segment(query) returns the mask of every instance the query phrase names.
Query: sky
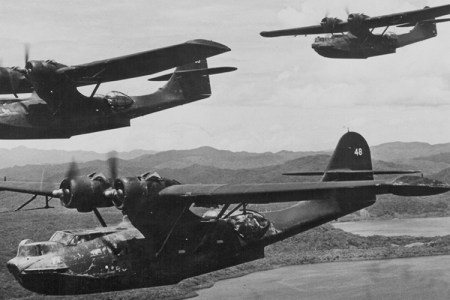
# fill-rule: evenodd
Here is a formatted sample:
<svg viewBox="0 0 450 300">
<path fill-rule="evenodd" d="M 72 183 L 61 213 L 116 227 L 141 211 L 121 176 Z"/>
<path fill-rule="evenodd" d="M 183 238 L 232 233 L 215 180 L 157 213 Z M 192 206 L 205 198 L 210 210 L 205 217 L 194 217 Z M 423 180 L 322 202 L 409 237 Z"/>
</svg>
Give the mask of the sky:
<svg viewBox="0 0 450 300">
<path fill-rule="evenodd" d="M 325 15 L 346 19 L 346 10 L 374 16 L 446 4 L 446 1 L 406 0 L 295 0 L 233 0 L 221 1 L 199 0 L 139 0 L 131 1 L 109 0 L 73 0 L 69 1 L 53 0 L 28 1 L 22 0 L 1 0 L 0 60 L 3 66 L 24 65 L 24 43 L 31 45 L 30 59 L 52 59 L 68 65 L 80 64 L 176 44 L 199 38 L 217 41 L 230 47 L 233 51 L 208 59 L 209 67 L 234 66 L 239 71 L 213 76 L 211 80 L 213 95 L 207 99 L 132 120 L 131 127 L 78 136 L 65 140 L 0 141 L 0 148 L 10 148 L 22 145 L 41 149 L 90 150 L 101 152 L 141 149 L 157 150 L 186 149 L 207 146 L 235 151 L 274 152 L 282 150 L 303 151 L 331 149 L 346 130 L 358 131 L 373 145 L 395 141 L 419 141 L 433 144 L 450 142 L 450 23 L 438 24 L 438 37 L 397 50 L 397 54 L 386 55 L 365 60 L 335 60 L 321 57 L 310 48 L 315 36 L 285 37 L 267 39 L 259 36 L 260 31 L 318 24 Z M 132 95 L 146 94 L 156 90 L 162 83 L 148 83 L 148 76 L 100 85 L 98 93 L 105 94 L 113 89 Z M 404 33 L 405 29 L 390 28 L 390 32 Z M 80 90 L 90 95 L 91 87 Z"/>
</svg>

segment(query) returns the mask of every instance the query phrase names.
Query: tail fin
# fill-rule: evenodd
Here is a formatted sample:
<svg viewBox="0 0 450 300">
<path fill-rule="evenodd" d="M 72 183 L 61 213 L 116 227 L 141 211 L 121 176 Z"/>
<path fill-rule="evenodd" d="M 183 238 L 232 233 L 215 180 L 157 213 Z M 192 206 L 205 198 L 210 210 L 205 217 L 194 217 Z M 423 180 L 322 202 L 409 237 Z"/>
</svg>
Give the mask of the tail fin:
<svg viewBox="0 0 450 300">
<path fill-rule="evenodd" d="M 372 165 L 370 149 L 365 139 L 359 134 L 355 132 L 348 132 L 341 137 L 323 176 L 322 181 L 342 181 L 365 180 L 373 180 L 373 172 L 366 172 L 372 170 Z M 327 172 L 330 171 L 340 171 L 338 170 L 346 171 L 344 170 L 357 171 L 367 171 L 365 172 Z"/>
<path fill-rule="evenodd" d="M 373 170 L 372 165 L 370 149 L 365 139 L 359 134 L 355 132 L 348 132 L 341 137 L 335 150 L 325 171 L 319 172 L 315 171 L 309 172 L 299 172 L 283 173 L 283 175 L 292 176 L 323 176 L 321 181 L 350 181 L 373 180 L 375 175 L 413 174 L 418 173 L 423 173 L 419 170 Z"/>
<path fill-rule="evenodd" d="M 417 23 L 412 30 L 408 33 L 398 35 L 397 43 L 398 47 L 401 47 L 432 38 L 437 36 L 437 30 L 436 25 L 439 21 L 433 19 L 429 20 L 423 21 Z M 407 24 L 397 27 L 406 27 L 409 25 Z"/>
<path fill-rule="evenodd" d="M 206 59 L 202 59 L 186 65 L 181 66 L 176 68 L 173 74 L 168 74 L 149 79 L 151 81 L 162 81 L 169 80 L 162 90 L 173 95 L 177 98 L 189 102 L 207 98 L 211 95 L 209 75 L 233 71 L 237 69 L 230 67 L 212 68 L 208 68 Z"/>
</svg>

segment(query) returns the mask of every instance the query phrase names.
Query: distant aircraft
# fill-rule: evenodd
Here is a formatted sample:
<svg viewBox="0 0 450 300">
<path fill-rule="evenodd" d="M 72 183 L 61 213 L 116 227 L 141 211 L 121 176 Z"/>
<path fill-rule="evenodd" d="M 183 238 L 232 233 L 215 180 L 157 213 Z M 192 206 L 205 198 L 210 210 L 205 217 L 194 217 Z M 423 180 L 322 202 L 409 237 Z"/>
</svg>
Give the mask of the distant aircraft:
<svg viewBox="0 0 450 300">
<path fill-rule="evenodd" d="M 272 31 L 264 31 L 259 34 L 264 37 L 292 36 L 331 33 L 332 37 L 317 37 L 311 47 L 319 54 L 325 57 L 332 58 L 345 58 L 364 59 L 375 56 L 393 53 L 395 53 L 396 49 L 404 46 L 431 38 L 437 35 L 436 23 L 446 22 L 450 19 L 434 19 L 437 17 L 450 14 L 450 4 L 431 8 L 426 6 L 424 9 L 374 17 L 370 17 L 364 14 L 356 13 L 349 14 L 346 22 L 340 19 L 326 17 L 322 19 L 320 25 L 315 25 L 304 27 Z M 385 33 L 390 26 L 405 27 L 414 27 L 409 33 L 403 34 Z M 373 30 L 379 27 L 385 27 L 383 34 L 372 34 Z"/>
<path fill-rule="evenodd" d="M 0 100 L 0 139 L 43 139 L 66 138 L 76 135 L 130 126 L 130 119 L 206 98 L 212 94 L 208 75 L 237 70 L 230 67 L 208 68 L 206 58 L 229 51 L 228 47 L 215 42 L 203 40 L 193 40 L 181 44 L 120 57 L 72 66 L 68 66 L 49 60 L 42 61 L 28 60 L 28 48 L 25 52 L 25 69 L 0 67 L 0 94 L 13 94 L 16 98 Z M 103 83 L 148 75 L 169 69 L 177 67 L 172 76 L 164 75 L 148 80 L 168 80 L 166 85 L 152 94 L 139 96 L 129 96 L 117 91 L 113 91 L 104 95 L 96 95 L 97 88 Z M 79 92 L 77 86 L 95 85 L 90 96 L 86 97 Z M 31 97 L 24 99 L 17 99 L 17 93 L 32 93 Z"/>
<path fill-rule="evenodd" d="M 413 173 L 417 171 L 373 171 L 369 146 L 362 136 L 353 132 L 348 132 L 340 140 L 320 182 L 308 183 L 228 184 L 182 184 L 149 172 L 140 176 L 123 178 L 117 177 L 116 160 L 110 160 L 111 179 L 99 174 L 79 176 L 75 164 L 70 167 L 67 176 L 56 189 L 42 183 L 0 182 L 0 190 L 19 192 L 60 198 L 63 206 L 83 212 L 94 211 L 104 228 L 99 229 L 58 231 L 46 242 L 36 242 L 27 239 L 19 243 L 17 256 L 7 263 L 8 268 L 23 287 L 39 293 L 60 295 L 101 292 L 176 283 L 185 278 L 262 258 L 266 246 L 369 206 L 375 203 L 377 194 L 392 194 L 406 196 L 424 196 L 448 192 L 450 188 L 447 184 L 417 176 L 406 175 L 389 182 L 374 180 L 373 174 Z M 123 211 L 124 223 L 108 228 L 96 208 L 114 206 Z M 264 204 L 278 202 L 299 202 L 289 208 L 278 211 L 262 213 L 247 208 L 247 204 Z M 205 208 L 202 213 L 198 213 L 199 206 Z"/>
</svg>

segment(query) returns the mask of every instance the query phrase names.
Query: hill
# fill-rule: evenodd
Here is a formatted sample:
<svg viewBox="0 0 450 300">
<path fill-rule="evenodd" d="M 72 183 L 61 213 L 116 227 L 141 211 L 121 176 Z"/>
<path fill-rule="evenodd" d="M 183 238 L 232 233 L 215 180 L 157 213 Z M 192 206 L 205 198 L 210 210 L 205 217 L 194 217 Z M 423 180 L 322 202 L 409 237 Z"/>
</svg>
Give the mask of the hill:
<svg viewBox="0 0 450 300">
<path fill-rule="evenodd" d="M 374 159 L 377 159 L 391 161 L 410 159 L 414 158 L 434 155 L 442 153 L 450 153 L 450 143 L 432 145 L 427 143 L 415 142 L 392 142 L 390 143 L 386 143 L 376 146 L 371 146 L 371 152 Z"/>
<path fill-rule="evenodd" d="M 246 169 L 277 165 L 296 158 L 317 154 L 320 152 L 303 152 L 281 151 L 276 153 L 268 152 L 261 153 L 239 152 L 234 152 L 226 150 L 220 150 L 210 147 L 201 147 L 196 149 L 186 150 L 174 150 L 159 152 L 152 155 L 146 155 L 138 157 L 129 161 L 132 164 L 139 164 L 143 163 L 148 166 L 155 169 L 179 169 L 194 165 L 210 166 L 225 169 Z"/>
<path fill-rule="evenodd" d="M 84 162 L 93 160 L 104 159 L 107 155 L 104 153 L 99 153 L 92 151 L 75 151 L 53 150 L 46 150 L 34 149 L 22 146 L 9 149 L 0 149 L 0 168 L 4 168 L 16 166 L 22 166 L 30 164 L 57 164 L 69 162 L 73 160 L 80 162 Z M 121 152 L 117 153 L 117 156 L 123 159 L 130 159 L 147 154 L 152 154 L 156 151 L 144 150 L 135 150 L 127 152 Z"/>
<path fill-rule="evenodd" d="M 330 155 L 320 154 L 318 155 L 306 156 L 284 162 L 280 164 L 255 168 L 229 169 L 212 166 L 197 164 L 192 164 L 186 167 L 180 168 L 173 168 L 161 167 L 158 164 L 154 165 L 153 156 L 141 156 L 135 159 L 127 160 L 118 159 L 118 172 L 119 176 L 135 176 L 150 171 L 156 171 L 165 177 L 172 178 L 184 183 L 256 183 L 279 182 L 302 181 L 315 181 L 321 178 L 283 176 L 281 173 L 297 171 L 324 171 L 330 158 Z M 65 172 L 69 167 L 69 163 L 62 164 L 18 166 L 4 169 L 0 169 L 0 176 L 6 176 L 8 180 L 23 180 L 40 181 L 42 177 L 44 181 L 57 182 L 61 181 L 65 176 Z M 107 162 L 100 160 L 95 160 L 77 164 L 80 170 L 80 174 L 89 174 L 95 172 L 100 172 L 108 174 Z M 374 168 L 391 170 L 398 169 L 410 169 L 414 167 L 389 162 L 379 161 L 374 161 Z"/>
</svg>

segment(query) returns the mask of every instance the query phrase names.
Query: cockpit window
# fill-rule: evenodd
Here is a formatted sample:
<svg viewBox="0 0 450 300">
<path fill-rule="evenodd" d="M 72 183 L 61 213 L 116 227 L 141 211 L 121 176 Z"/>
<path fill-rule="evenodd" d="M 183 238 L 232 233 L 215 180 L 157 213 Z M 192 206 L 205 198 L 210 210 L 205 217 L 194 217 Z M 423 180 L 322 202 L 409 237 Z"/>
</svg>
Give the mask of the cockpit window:
<svg viewBox="0 0 450 300">
<path fill-rule="evenodd" d="M 58 244 L 26 244 L 19 247 L 17 256 L 27 257 L 40 256 L 45 255 L 45 254 L 57 251 L 60 248 Z"/>
<path fill-rule="evenodd" d="M 82 243 L 87 242 L 105 235 L 109 234 L 111 232 L 98 232 L 96 233 L 87 234 L 75 235 L 73 238 L 67 245 L 72 246 L 78 245 L 78 244 Z"/>
<path fill-rule="evenodd" d="M 53 234 L 53 236 L 48 240 L 51 241 L 58 242 L 63 244 L 66 245 L 72 240 L 74 236 L 73 234 L 62 231 L 58 231 Z"/>
<path fill-rule="evenodd" d="M 67 246 L 74 246 L 100 237 L 111 233 L 115 231 L 95 232 L 90 232 L 78 234 L 65 232 L 63 231 L 57 231 L 50 239 L 50 241 L 57 242 L 58 242 Z"/>
</svg>

